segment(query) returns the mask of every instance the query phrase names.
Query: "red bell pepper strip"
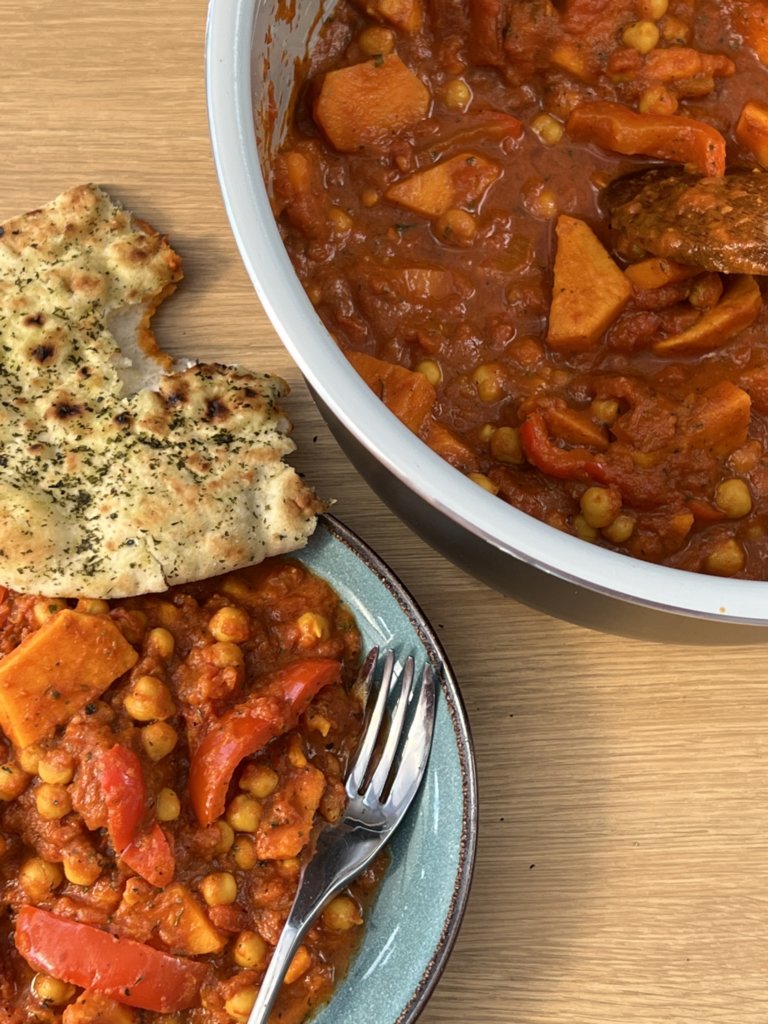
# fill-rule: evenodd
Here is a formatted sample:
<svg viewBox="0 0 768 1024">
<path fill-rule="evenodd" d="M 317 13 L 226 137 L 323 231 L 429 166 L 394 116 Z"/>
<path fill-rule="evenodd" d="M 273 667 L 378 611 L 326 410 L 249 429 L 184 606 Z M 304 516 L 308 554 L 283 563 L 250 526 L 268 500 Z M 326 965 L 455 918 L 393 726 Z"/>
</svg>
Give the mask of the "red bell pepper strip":
<svg viewBox="0 0 768 1024">
<path fill-rule="evenodd" d="M 103 993 L 121 1004 L 160 1013 L 171 1013 L 199 1006 L 199 989 L 211 971 L 208 964 L 170 955 L 132 939 L 119 939 L 104 931 L 32 906 L 23 906 L 17 915 L 15 937 L 16 948 L 31 967 L 71 984 Z"/>
<path fill-rule="evenodd" d="M 592 143 L 614 152 L 626 155 L 645 155 L 684 164 L 692 164 L 702 175 L 719 176 L 725 174 L 726 143 L 721 133 L 706 123 L 695 119 L 678 115 L 640 114 L 622 104 L 608 101 L 584 102 L 573 109 L 566 123 L 566 129 L 570 137 L 576 141 Z"/>
<path fill-rule="evenodd" d="M 201 740 L 191 759 L 189 778 L 192 807 L 201 826 L 208 826 L 224 813 L 227 793 L 233 774 L 241 760 L 262 748 L 273 739 L 294 727 L 299 717 L 321 688 L 340 679 L 341 663 L 332 659 L 308 659 L 293 663 L 274 673 L 262 682 L 259 692 L 222 715 Z"/>
<path fill-rule="evenodd" d="M 594 478 L 595 454 L 586 448 L 563 449 L 554 444 L 550 438 L 544 418 L 541 413 L 535 412 L 530 414 L 520 427 L 519 434 L 522 447 L 528 461 L 550 477 L 569 480 L 588 480 Z"/>
<path fill-rule="evenodd" d="M 149 883 L 159 888 L 165 888 L 172 881 L 175 874 L 175 856 L 165 833 L 159 824 L 155 823 L 149 830 L 138 834 L 135 838 L 119 855 L 121 860 Z"/>
<path fill-rule="evenodd" d="M 117 744 L 101 755 L 101 785 L 107 812 L 107 827 L 113 848 L 119 855 L 134 839 L 145 810 L 146 790 L 141 764 L 137 755 L 127 747 Z"/>
</svg>

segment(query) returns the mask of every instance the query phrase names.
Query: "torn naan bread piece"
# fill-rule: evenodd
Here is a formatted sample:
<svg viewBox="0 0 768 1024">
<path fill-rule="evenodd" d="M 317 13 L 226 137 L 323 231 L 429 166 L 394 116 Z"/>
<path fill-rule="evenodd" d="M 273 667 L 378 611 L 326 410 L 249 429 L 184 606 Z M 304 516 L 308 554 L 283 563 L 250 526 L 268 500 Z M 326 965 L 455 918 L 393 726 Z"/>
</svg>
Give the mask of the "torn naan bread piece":
<svg viewBox="0 0 768 1024">
<path fill-rule="evenodd" d="M 172 585 L 202 579 L 302 547 L 312 532 L 322 504 L 282 458 L 296 448 L 288 436 L 290 425 L 278 404 L 289 389 L 280 378 L 216 364 L 196 364 L 171 373 L 172 361 L 158 350 L 149 326 L 153 312 L 182 276 L 179 259 L 162 236 L 115 204 L 105 192 L 90 184 L 66 192 L 45 207 L 7 222 L 0 229 L 0 581 L 18 592 L 49 596 L 113 598 L 163 590 Z M 153 377 L 154 390 L 139 387 Z"/>
</svg>

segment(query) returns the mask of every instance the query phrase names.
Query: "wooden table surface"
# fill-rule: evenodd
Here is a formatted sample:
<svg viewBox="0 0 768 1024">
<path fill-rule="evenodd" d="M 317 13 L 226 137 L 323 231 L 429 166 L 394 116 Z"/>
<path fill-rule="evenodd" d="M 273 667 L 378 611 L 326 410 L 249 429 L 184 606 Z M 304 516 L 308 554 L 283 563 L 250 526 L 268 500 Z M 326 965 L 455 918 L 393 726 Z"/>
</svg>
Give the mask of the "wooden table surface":
<svg viewBox="0 0 768 1024">
<path fill-rule="evenodd" d="M 498 594 L 456 569 L 406 529 L 357 477 L 326 429 L 263 312 L 242 267 L 221 202 L 208 139 L 203 73 L 206 0 L 75 0 L 0 0 L 0 219 L 39 205 L 76 183 L 94 180 L 164 232 L 184 258 L 187 279 L 155 319 L 160 343 L 177 354 L 233 361 L 286 376 L 294 389 L 289 403 L 300 451 L 295 461 L 324 495 L 336 497 L 335 513 L 369 542 L 412 590 L 441 635 L 463 690 L 475 739 L 481 798 L 479 853 L 470 903 L 454 953 L 422 1020 L 426 1024 L 764 1024 L 768 1018 L 768 856 L 768 748 L 765 659 L 759 647 L 690 648 L 619 639 L 551 619 Z"/>
</svg>

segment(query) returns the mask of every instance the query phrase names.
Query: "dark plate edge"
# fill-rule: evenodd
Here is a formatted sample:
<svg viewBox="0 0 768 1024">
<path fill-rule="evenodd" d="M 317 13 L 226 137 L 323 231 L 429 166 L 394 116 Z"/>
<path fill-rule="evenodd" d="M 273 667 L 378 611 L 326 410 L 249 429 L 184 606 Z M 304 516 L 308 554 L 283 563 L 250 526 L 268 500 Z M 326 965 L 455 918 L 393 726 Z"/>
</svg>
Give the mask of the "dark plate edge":
<svg viewBox="0 0 768 1024">
<path fill-rule="evenodd" d="M 428 659 L 438 678 L 452 722 L 458 750 L 461 771 L 464 809 L 459 864 L 449 912 L 437 946 L 411 998 L 396 1020 L 394 1024 L 413 1024 L 424 1009 L 446 965 L 458 935 L 467 905 L 476 859 L 478 827 L 478 800 L 477 775 L 471 730 L 465 705 L 450 663 L 441 643 L 417 601 L 391 568 L 353 531 L 333 515 L 325 513 L 319 517 L 319 523 L 336 539 L 354 552 L 390 592 L 412 623 L 425 649 Z"/>
</svg>

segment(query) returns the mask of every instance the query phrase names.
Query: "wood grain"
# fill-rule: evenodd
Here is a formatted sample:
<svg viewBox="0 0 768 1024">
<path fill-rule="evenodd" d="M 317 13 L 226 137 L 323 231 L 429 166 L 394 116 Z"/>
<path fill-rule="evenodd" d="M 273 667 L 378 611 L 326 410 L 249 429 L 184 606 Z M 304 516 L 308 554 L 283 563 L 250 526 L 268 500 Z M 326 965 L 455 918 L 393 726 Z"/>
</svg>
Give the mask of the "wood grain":
<svg viewBox="0 0 768 1024">
<path fill-rule="evenodd" d="M 763 1024 L 768 1018 L 768 862 L 765 838 L 768 801 L 765 659 L 761 648 L 686 648 L 619 639 L 555 621 L 493 592 L 454 568 L 400 524 L 354 473 L 321 422 L 291 361 L 276 339 L 242 268 L 223 210 L 209 146 L 203 80 L 205 1 L 107 0 L 0 0 L 2 45 L 0 218 L 32 208 L 80 181 L 95 180 L 168 235 L 185 260 L 186 281 L 156 318 L 160 342 L 177 354 L 232 361 L 282 374 L 295 386 L 290 405 L 300 451 L 296 462 L 323 494 L 337 498 L 336 513 L 371 543 L 413 591 L 440 633 L 461 684 L 473 726 L 481 788 L 481 835 L 474 887 L 463 928 L 447 970 L 422 1019 L 425 1024 Z"/>
</svg>

